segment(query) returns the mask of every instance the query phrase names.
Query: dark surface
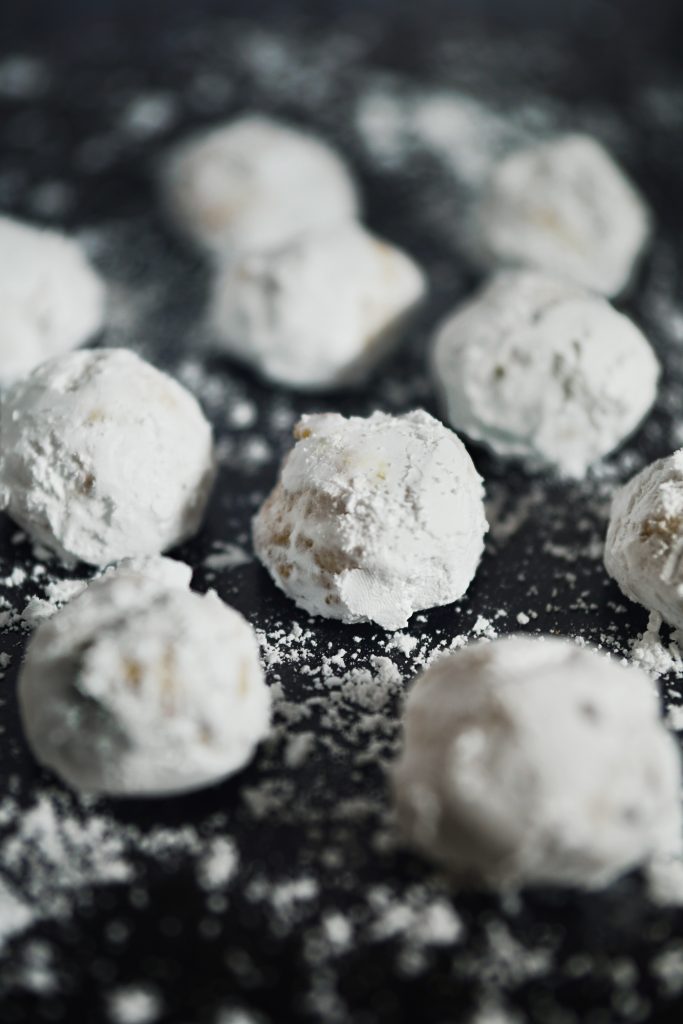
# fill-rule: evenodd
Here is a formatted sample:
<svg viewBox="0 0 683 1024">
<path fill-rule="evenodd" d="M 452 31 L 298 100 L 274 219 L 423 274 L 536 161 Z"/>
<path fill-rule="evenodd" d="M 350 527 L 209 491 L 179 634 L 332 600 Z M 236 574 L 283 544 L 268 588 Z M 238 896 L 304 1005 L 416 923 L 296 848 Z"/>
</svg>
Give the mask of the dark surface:
<svg viewBox="0 0 683 1024">
<path fill-rule="evenodd" d="M 604 137 L 646 193 L 658 223 L 657 243 L 625 308 L 646 328 L 665 365 L 658 409 L 628 448 L 584 484 L 567 485 L 526 475 L 472 450 L 493 499 L 515 511 L 528 499 L 528 511 L 514 535 L 494 534 L 476 579 L 461 606 L 432 611 L 409 632 L 438 639 L 471 631 L 477 616 L 506 611 L 495 627 L 580 635 L 619 651 L 646 623 L 642 610 L 615 611 L 623 602 L 595 553 L 612 484 L 681 442 L 683 366 L 676 317 L 683 230 L 683 83 L 676 60 L 681 20 L 677 5 L 574 4 L 562 15 L 549 4 L 396 4 L 242 5 L 200 4 L 84 3 L 7 5 L 0 11 L 1 49 L 40 54 L 52 70 L 49 84 L 35 97 L 0 98 L 0 205 L 17 215 L 95 232 L 97 254 L 123 308 L 131 293 L 151 299 L 130 322 L 117 314 L 104 342 L 131 344 L 174 372 L 198 344 L 207 270 L 168 233 L 157 211 L 152 171 L 163 145 L 190 128 L 249 106 L 270 109 L 316 127 L 347 151 L 365 191 L 369 224 L 410 250 L 429 271 L 432 293 L 420 321 L 396 360 L 361 394 L 299 400 L 267 388 L 231 365 L 197 355 L 224 390 L 202 392 L 219 437 L 233 437 L 205 528 L 179 555 L 197 566 L 196 587 L 212 586 L 265 630 L 297 621 L 316 634 L 308 649 L 309 663 L 360 636 L 361 659 L 384 653 L 385 635 L 368 627 L 345 628 L 297 613 L 254 562 L 210 578 L 200 564 L 215 540 L 245 542 L 250 515 L 274 479 L 278 456 L 289 445 L 289 415 L 323 407 L 365 413 L 376 407 L 396 411 L 419 405 L 435 411 L 425 371 L 425 343 L 438 316 L 477 282 L 452 243 L 460 207 L 444 168 L 418 151 L 393 171 L 371 159 L 350 118 L 358 97 L 386 71 L 400 75 L 400 88 L 444 86 L 467 90 L 511 117 L 521 104 L 543 103 L 542 130 L 580 126 Z M 213 815 L 222 813 L 240 852 L 240 870 L 224 908 L 209 910 L 190 863 L 144 862 L 135 888 L 148 894 L 143 906 L 129 886 L 84 886 L 67 918 L 40 923 L 33 932 L 49 941 L 58 983 L 50 993 L 29 992 L 17 981 L 26 935 L 8 944 L 0 989 L 0 1021 L 82 1024 L 107 1020 L 108 992 L 124 983 L 151 982 L 162 997 L 161 1019 L 186 1024 L 219 1020 L 219 1011 L 248 1008 L 256 1021 L 460 1022 L 490 995 L 538 1024 L 571 1022 L 680 1021 L 683 1004 L 653 970 L 653 959 L 682 932 L 683 912 L 653 907 L 635 874 L 600 894 L 547 891 L 526 894 L 518 906 L 503 905 L 496 896 L 454 895 L 465 933 L 459 943 L 428 947 L 415 974 L 403 970 L 398 941 L 377 938 L 367 913 L 367 892 L 386 884 L 398 900 L 416 889 L 451 899 L 446 883 L 415 857 L 379 845 L 387 794 L 382 765 L 364 761 L 356 732 L 317 746 L 301 766 L 282 768 L 286 729 L 282 729 L 242 775 L 200 795 L 163 802 L 101 804 L 102 814 L 141 827 L 190 824 L 209 834 Z M 52 781 L 38 771 L 21 742 L 13 692 L 23 635 L 12 632 L 4 642 L 14 659 L 5 681 L 0 764 L 7 786 L 26 807 Z M 297 43 L 301 84 L 244 62 L 241 47 L 252 28 Z M 319 894 L 281 927 L 270 903 L 247 896 L 253 879 L 284 880 L 304 875 L 317 879 Z M 140 93 L 163 92 L 174 99 L 174 122 L 150 139 L 117 134 L 122 109 Z M 327 912 L 339 909 L 355 922 L 355 940 L 340 954 L 316 959 L 308 942 Z M 511 969 L 490 936 L 500 924 L 525 950 L 548 950 L 548 965 L 539 971 Z M 242 792 L 283 774 L 289 782 L 280 806 L 259 818 L 242 799 Z M 231 430 L 222 402 L 236 397 L 256 401 L 260 418 L 248 431 Z M 309 699 L 312 684 L 290 663 L 269 671 L 293 701 Z M 4 521 L 0 541 L 3 576 L 16 564 L 31 566 L 29 546 L 8 543 L 14 528 Z M 40 188 L 53 181 L 68 183 L 67 197 L 50 217 Z M 193 85 L 201 68 L 211 70 L 230 90 L 203 93 Z M 270 453 L 262 463 L 242 457 L 249 438 L 266 439 Z M 341 812 L 344 799 L 367 799 L 369 808 L 356 816 Z M 338 995 L 334 1006 L 312 997 L 318 980 Z M 331 67 L 322 58 L 343 40 L 349 54 Z M 325 732 L 323 707 L 306 726 Z M 515 614 L 532 610 L 537 617 L 517 628 Z M 112 939 L 111 922 L 125 923 L 125 938 Z M 411 660 L 391 656 L 410 679 Z M 674 99 L 657 108 L 656 91 Z M 281 427 L 274 424 L 273 409 L 284 410 Z M 21 608 L 25 594 L 7 594 Z M 395 722 L 393 703 L 383 712 Z"/>
</svg>

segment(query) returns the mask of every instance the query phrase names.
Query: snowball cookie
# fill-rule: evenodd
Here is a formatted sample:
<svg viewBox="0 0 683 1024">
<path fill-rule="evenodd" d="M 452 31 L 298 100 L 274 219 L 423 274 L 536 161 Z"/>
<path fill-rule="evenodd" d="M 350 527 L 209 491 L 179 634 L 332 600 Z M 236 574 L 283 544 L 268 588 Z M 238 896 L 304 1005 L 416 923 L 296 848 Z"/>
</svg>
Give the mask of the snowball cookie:
<svg viewBox="0 0 683 1024">
<path fill-rule="evenodd" d="M 101 349 L 70 353 L 44 363 L 7 392 L 0 407 L 0 504 L 30 536 L 68 562 L 78 560 L 102 566 L 125 557 L 158 554 L 197 531 L 214 479 L 213 433 L 196 400 L 179 384 L 126 349 Z"/>
<path fill-rule="evenodd" d="M 604 559 L 607 572 L 614 578 L 625 595 L 632 600 L 661 615 L 664 620 L 678 629 L 683 628 L 683 448 L 647 466 L 616 493 L 613 500 L 605 547 Z"/>
<path fill-rule="evenodd" d="M 404 748 L 392 774 L 399 824 L 411 845 L 446 867 L 460 880 L 504 887 L 532 884 L 560 884 L 599 887 L 646 860 L 680 851 L 679 756 L 677 745 L 660 720 L 657 692 L 642 670 L 617 663 L 597 652 L 562 639 L 513 636 L 491 642 L 479 642 L 434 662 L 411 689 L 404 712 Z"/>
<path fill-rule="evenodd" d="M 588 136 L 570 133 L 510 154 L 496 167 L 475 211 L 474 242 L 483 261 L 489 265 L 509 264 L 536 267 L 567 278 L 608 296 L 619 294 L 629 282 L 650 235 L 650 215 L 641 197 L 602 145 Z"/>
<path fill-rule="evenodd" d="M 104 319 L 105 290 L 101 279 L 88 262 L 80 246 L 73 240 L 55 231 L 40 229 L 0 215 L 0 386 L 9 384 L 45 360 L 80 345 L 102 328 Z"/>
<path fill-rule="evenodd" d="M 454 312 L 438 330 L 433 351 L 434 374 L 450 424 L 500 455 L 520 458 L 533 468 L 550 467 L 567 476 L 583 477 L 588 466 L 620 445 L 638 426 L 655 401 L 659 367 L 652 348 L 637 327 L 600 297 L 561 280 L 531 271 L 509 271 L 498 274 L 471 300 Z"/>
<path fill-rule="evenodd" d="M 29 645 L 19 680 L 20 712 L 27 740 L 36 758 L 77 790 L 121 796 L 149 796 L 179 793 L 211 784 L 245 766 L 269 728 L 269 695 L 259 663 L 258 649 L 253 629 L 239 613 L 222 602 L 214 592 L 201 595 L 130 569 L 100 578 L 37 629 Z"/>
<path fill-rule="evenodd" d="M 426 291 L 423 274 L 411 258 L 393 246 L 372 236 L 356 223 L 351 222 L 299 237 L 270 252 L 246 254 L 227 264 L 216 276 L 210 314 L 213 335 L 225 351 L 253 366 L 268 380 L 297 388 L 316 390 L 351 384 L 363 379 L 399 336 L 408 316 Z"/>
<path fill-rule="evenodd" d="M 253 520 L 254 550 L 279 587 L 305 611 L 350 623 L 371 621 L 390 631 L 404 627 L 413 612 L 453 602 L 465 593 L 480 560 L 487 525 L 484 512 L 482 482 L 460 439 L 422 410 L 395 417 L 377 411 L 367 419 L 330 413 L 303 417 L 294 430 L 298 442 L 285 459 L 277 485 Z"/>
<path fill-rule="evenodd" d="M 168 157 L 162 173 L 162 186 L 168 211 L 178 228 L 198 246 L 217 255 L 278 246 L 306 231 L 342 222 L 357 215 L 359 206 L 356 188 L 344 161 L 329 145 L 309 134 L 263 116 L 245 116 L 178 145 Z"/>
</svg>

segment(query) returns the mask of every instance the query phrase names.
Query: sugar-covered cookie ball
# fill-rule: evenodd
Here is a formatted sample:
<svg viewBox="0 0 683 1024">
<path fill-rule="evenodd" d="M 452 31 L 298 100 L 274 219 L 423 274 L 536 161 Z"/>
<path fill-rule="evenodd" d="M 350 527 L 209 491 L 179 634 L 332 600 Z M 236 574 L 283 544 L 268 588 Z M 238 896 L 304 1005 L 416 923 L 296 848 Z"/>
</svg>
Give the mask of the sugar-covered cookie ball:
<svg viewBox="0 0 683 1024">
<path fill-rule="evenodd" d="M 561 280 L 531 271 L 509 271 L 498 274 L 472 299 L 459 308 L 438 329 L 433 352 L 434 375 L 450 425 L 502 456 L 520 458 L 533 468 L 550 467 L 567 476 L 582 477 L 590 464 L 618 447 L 636 428 L 654 403 L 660 367 L 650 345 L 635 324 L 611 307 L 605 299 Z"/>
<path fill-rule="evenodd" d="M 553 884 L 599 887 L 640 863 L 681 852 L 680 769 L 678 747 L 660 720 L 657 693 L 645 673 L 563 639 L 516 637 L 475 644 L 437 661 L 414 683 L 404 711 L 404 748 L 392 775 L 399 825 L 410 844 L 464 881 L 494 886 Z"/>
<path fill-rule="evenodd" d="M 38 228 L 0 215 L 0 385 L 7 385 L 47 359 L 79 346 L 102 328 L 104 318 L 105 290 L 101 279 L 91 266 L 77 242 L 55 231 Z"/>
<path fill-rule="evenodd" d="M 640 195 L 602 145 L 588 136 L 571 134 L 549 140 L 511 154 L 496 167 L 475 211 L 474 243 L 482 260 L 489 265 L 509 264 L 535 267 L 561 276 L 611 297 L 620 293 L 629 282 L 650 235 L 650 215 Z"/>
<path fill-rule="evenodd" d="M 372 236 L 356 223 L 350 222 L 323 231 L 308 233 L 270 252 L 246 254 L 230 262 L 216 275 L 210 317 L 214 336 L 223 350 L 249 364 L 273 382 L 307 390 L 319 390 L 352 384 L 364 378 L 400 335 L 409 314 L 424 294 L 424 277 L 413 260 L 397 248 Z"/>
<path fill-rule="evenodd" d="M 167 208 L 178 228 L 193 242 L 211 253 L 222 255 L 276 247 L 307 231 L 343 222 L 356 216 L 359 204 L 355 185 L 341 156 L 326 143 L 310 134 L 263 116 L 245 116 L 178 145 L 169 155 L 162 174 L 162 184 Z"/>
<path fill-rule="evenodd" d="M 36 758 L 76 790 L 120 796 L 168 795 L 207 786 L 241 769 L 251 758 L 257 744 L 268 732 L 270 702 L 260 665 L 254 631 L 239 613 L 222 602 L 214 592 L 202 595 L 189 591 L 182 582 L 163 581 L 128 567 L 92 582 L 85 591 L 39 627 L 30 642 L 19 680 L 20 711 L 27 740 Z"/>
<path fill-rule="evenodd" d="M 101 566 L 125 557 L 159 553 L 193 534 L 199 527 L 214 478 L 214 454 L 211 428 L 194 398 L 182 386 L 126 349 L 102 349 L 70 353 L 45 362 L 6 393 L 0 407 L 0 504 L 30 536 L 68 562 L 79 560 Z"/>
<path fill-rule="evenodd" d="M 683 548 L 683 448 L 647 466 L 618 491 L 613 500 L 604 553 L 605 567 L 627 597 L 660 614 L 664 620 L 679 629 L 683 629 L 683 566 L 681 555 Z"/>
<path fill-rule="evenodd" d="M 484 512 L 482 482 L 460 439 L 422 410 L 397 417 L 378 412 L 366 419 L 330 414 L 304 416 L 295 429 L 296 445 L 284 461 L 278 483 L 253 521 L 254 549 L 278 586 L 305 611 L 350 623 L 370 621 L 392 631 L 405 626 L 413 612 L 453 602 L 466 592 L 481 557 L 487 525 Z"/>
</svg>

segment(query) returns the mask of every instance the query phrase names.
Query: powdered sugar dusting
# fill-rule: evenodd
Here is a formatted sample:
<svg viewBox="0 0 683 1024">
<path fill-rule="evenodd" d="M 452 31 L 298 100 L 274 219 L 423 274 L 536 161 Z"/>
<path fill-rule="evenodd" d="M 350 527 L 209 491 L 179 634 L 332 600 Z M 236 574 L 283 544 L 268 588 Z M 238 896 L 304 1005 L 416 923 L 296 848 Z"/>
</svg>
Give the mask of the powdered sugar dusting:
<svg viewBox="0 0 683 1024">
<path fill-rule="evenodd" d="M 0 868 L 12 902 L 0 999 L 27 995 L 67 1024 L 84 1016 L 72 993 L 77 987 L 103 1002 L 93 1012 L 147 1005 L 162 1019 L 184 995 L 215 1024 L 265 1024 L 282 979 L 298 987 L 302 1012 L 333 1024 L 357 1020 L 359 1005 L 371 1022 L 428 1015 L 486 1024 L 514 1024 L 530 1016 L 549 1020 L 602 1012 L 615 1021 L 645 1019 L 676 985 L 679 921 L 668 905 L 653 911 L 635 878 L 604 895 L 522 897 L 514 904 L 454 894 L 445 879 L 396 849 L 382 765 L 398 750 L 400 704 L 413 674 L 442 652 L 468 644 L 478 630 L 570 633 L 626 660 L 647 619 L 606 581 L 599 556 L 614 486 L 680 441 L 681 362 L 677 224 L 663 225 L 634 303 L 666 366 L 657 412 L 634 444 L 595 469 L 589 481 L 560 487 L 472 453 L 486 480 L 490 531 L 482 566 L 465 601 L 415 619 L 390 638 L 366 626 L 338 631 L 281 601 L 254 560 L 231 565 L 232 545 L 249 554 L 248 520 L 268 492 L 299 415 L 336 408 L 353 415 L 434 407 L 424 356 L 432 322 L 473 283 L 458 255 L 471 187 L 501 151 L 569 128 L 595 132 L 639 176 L 644 151 L 662 176 L 679 174 L 671 127 L 680 127 L 680 89 L 657 70 L 624 107 L 582 98 L 573 49 L 548 37 L 505 40 L 440 23 L 439 38 L 409 39 L 411 60 L 429 55 L 418 76 L 383 67 L 385 29 L 368 5 L 355 24 L 341 17 L 318 39 L 292 16 L 284 29 L 206 17 L 173 38 L 183 74 L 134 64 L 136 47 L 114 66 L 91 57 L 92 73 L 82 64 L 20 54 L 0 63 L 3 155 L 0 196 L 3 208 L 28 216 L 75 216 L 90 254 L 111 285 L 105 343 L 126 344 L 174 373 L 198 396 L 217 433 L 223 480 L 203 533 L 181 554 L 195 566 L 198 589 L 214 585 L 259 629 L 263 662 L 275 701 L 276 731 L 249 772 L 193 801 L 151 808 L 144 823 L 135 809 L 79 805 L 34 768 L 15 734 L 11 694 L 26 632 L 19 614 L 30 597 L 54 604 L 45 586 L 75 575 L 37 562 L 22 538 L 4 548 L 0 584 L 1 643 L 11 659 L 2 682 L 3 798 L 0 804 Z M 373 228 L 417 254 L 427 269 L 435 300 L 397 359 L 357 398 L 301 399 L 262 387 L 232 364 L 209 355 L 203 325 L 206 271 L 165 232 L 141 177 L 171 139 L 244 107 L 311 124 L 342 149 L 367 184 L 367 208 Z M 662 680 L 671 723 L 682 723 L 677 682 L 670 673 Z M 623 110 L 635 111 L 651 132 L 645 146 Z M 46 152 L 64 153 L 63 169 L 43 166 Z M 109 1002 L 120 991 L 161 1001 Z M 169 971 L 154 978 L 149 952 L 167 963 Z M 104 74 L 111 69 L 106 103 L 95 98 Z M 70 957 L 73 936 L 93 969 Z M 579 990 L 586 1001 L 574 1014 L 565 999 Z M 104 196 L 126 197 L 102 218 Z M 22 133 L 51 145 L 18 146 Z M 40 106 L 49 84 L 55 100 Z M 127 188 L 139 170 L 141 188 Z M 162 53 L 166 36 L 154 30 Z"/>
</svg>

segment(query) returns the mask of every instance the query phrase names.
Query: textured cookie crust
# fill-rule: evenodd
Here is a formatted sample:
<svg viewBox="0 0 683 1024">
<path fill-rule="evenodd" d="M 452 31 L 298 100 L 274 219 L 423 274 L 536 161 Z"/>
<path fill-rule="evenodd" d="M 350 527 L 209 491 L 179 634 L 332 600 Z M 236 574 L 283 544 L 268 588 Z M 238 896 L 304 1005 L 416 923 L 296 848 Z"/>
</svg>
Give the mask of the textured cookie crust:
<svg viewBox="0 0 683 1024">
<path fill-rule="evenodd" d="M 453 602 L 465 593 L 474 575 L 482 553 L 486 527 L 482 482 L 459 438 L 426 413 L 417 411 L 398 417 L 376 412 L 367 419 L 330 414 L 303 417 L 295 431 L 298 442 L 284 461 L 278 483 L 253 521 L 254 549 L 278 586 L 305 611 L 350 623 L 372 621 L 389 630 L 402 628 L 415 611 Z"/>
<path fill-rule="evenodd" d="M 115 795 L 164 796 L 203 787 L 237 771 L 250 760 L 257 744 L 268 732 L 270 700 L 260 667 L 255 633 L 245 619 L 211 592 L 202 596 L 187 589 L 187 577 L 179 571 L 155 571 L 152 577 L 135 563 L 91 583 L 84 592 L 38 628 L 30 643 L 19 681 L 20 709 L 26 736 L 36 758 L 77 790 Z"/>
<path fill-rule="evenodd" d="M 356 383 L 363 380 L 379 360 L 400 337 L 407 318 L 426 292 L 423 272 L 405 252 L 373 236 L 353 221 L 321 231 L 308 233 L 273 251 L 248 254 L 228 262 L 215 276 L 210 313 L 211 330 L 220 348 L 250 365 L 268 380 L 303 390 L 322 390 Z"/>
<path fill-rule="evenodd" d="M 200 524 L 215 476 L 212 430 L 195 399 L 181 385 L 126 349 L 100 349 L 71 353 L 46 362 L 6 392 L 0 408 L 0 504 L 30 536 L 68 562 L 78 560 L 102 566 L 125 557 L 157 554 L 196 532 Z"/>
</svg>

